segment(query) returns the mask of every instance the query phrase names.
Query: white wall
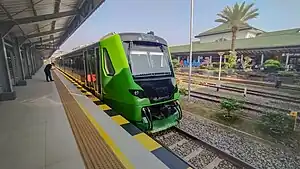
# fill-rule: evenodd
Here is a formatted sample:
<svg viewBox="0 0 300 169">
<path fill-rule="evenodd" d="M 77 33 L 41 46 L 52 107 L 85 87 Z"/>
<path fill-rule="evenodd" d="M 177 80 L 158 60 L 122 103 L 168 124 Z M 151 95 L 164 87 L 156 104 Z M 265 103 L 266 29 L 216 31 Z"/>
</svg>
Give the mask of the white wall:
<svg viewBox="0 0 300 169">
<path fill-rule="evenodd" d="M 220 34 L 205 36 L 200 38 L 200 43 L 203 43 L 214 42 L 219 39 L 222 38 L 226 38 L 224 39 L 231 40 L 232 38 L 232 33 L 231 32 L 227 33 Z M 251 32 L 248 30 L 242 30 L 237 33 L 237 39 L 241 39 L 255 37 L 256 35 L 255 33 Z"/>
<path fill-rule="evenodd" d="M 247 32 L 246 37 L 247 38 L 252 38 L 256 37 L 256 34 L 252 32 Z"/>
</svg>

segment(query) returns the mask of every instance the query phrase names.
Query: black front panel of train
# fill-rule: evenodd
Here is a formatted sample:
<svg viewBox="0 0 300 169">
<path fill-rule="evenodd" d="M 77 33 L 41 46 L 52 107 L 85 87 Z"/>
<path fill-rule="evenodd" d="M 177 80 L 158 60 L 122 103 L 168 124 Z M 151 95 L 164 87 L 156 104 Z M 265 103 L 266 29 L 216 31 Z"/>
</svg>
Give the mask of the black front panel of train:
<svg viewBox="0 0 300 169">
<path fill-rule="evenodd" d="M 151 103 L 155 103 L 164 101 L 169 100 L 174 98 L 174 93 L 176 92 L 175 85 L 174 87 L 170 78 L 166 78 L 168 79 L 151 80 L 147 80 L 137 81 L 135 82 L 143 89 L 146 96 L 150 101 Z"/>
</svg>

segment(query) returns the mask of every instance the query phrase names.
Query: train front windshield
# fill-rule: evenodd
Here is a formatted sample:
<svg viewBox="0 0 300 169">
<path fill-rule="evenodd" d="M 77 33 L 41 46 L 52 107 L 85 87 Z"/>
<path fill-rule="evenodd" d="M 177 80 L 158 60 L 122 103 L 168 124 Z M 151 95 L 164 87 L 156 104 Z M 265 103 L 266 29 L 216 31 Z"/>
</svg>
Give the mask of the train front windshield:
<svg viewBox="0 0 300 169">
<path fill-rule="evenodd" d="M 157 76 L 169 76 L 172 74 L 172 70 L 171 66 L 170 57 L 166 46 L 159 44 L 141 44 L 131 43 L 128 47 L 127 54 L 132 74 L 135 77 Z"/>
</svg>

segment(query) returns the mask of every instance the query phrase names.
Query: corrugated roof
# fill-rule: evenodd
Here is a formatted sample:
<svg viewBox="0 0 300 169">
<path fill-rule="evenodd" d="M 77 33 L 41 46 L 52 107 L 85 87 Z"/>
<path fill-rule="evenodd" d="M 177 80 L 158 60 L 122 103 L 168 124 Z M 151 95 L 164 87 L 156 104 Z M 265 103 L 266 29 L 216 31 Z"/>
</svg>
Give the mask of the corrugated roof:
<svg viewBox="0 0 300 169">
<path fill-rule="evenodd" d="M 269 32 L 265 32 L 259 35 L 260 36 L 272 36 L 285 35 L 292 34 L 297 35 L 299 33 L 300 29 L 300 28 L 292 28 L 294 29 L 290 29 L 275 31 Z"/>
<path fill-rule="evenodd" d="M 224 33 L 231 32 L 231 28 L 229 24 L 224 23 L 214 28 L 208 30 L 199 34 L 196 36 L 195 37 L 197 38 L 203 36 L 208 36 L 210 35 Z M 258 30 L 260 29 L 254 28 L 255 27 L 248 25 L 250 24 L 246 24 L 244 25 L 243 25 L 238 29 L 242 30 L 253 29 Z"/>
<path fill-rule="evenodd" d="M 60 46 L 71 35 L 105 0 L 0 0 L 0 17 L 1 33 L 4 35 L 13 35 L 12 37 L 16 36 L 21 44 L 40 44 L 42 41 L 44 45 L 52 43 L 56 46 Z M 41 50 L 42 54 L 48 57 L 56 50 L 52 49 L 50 50 Z"/>
<path fill-rule="evenodd" d="M 14 19 L 15 19 L 32 16 L 32 11 L 30 7 L 29 9 L 30 3 L 30 1 L 28 0 L 0 0 L 1 3 L 6 9 Z M 10 20 L 6 13 L 3 9 L 0 8 L 1 9 L 0 11 L 4 11 L 4 13 L 0 15 L 0 20 Z"/>
<path fill-rule="evenodd" d="M 236 50 L 250 49 L 267 48 L 283 47 L 292 46 L 300 46 L 300 33 L 294 33 L 296 34 L 288 33 L 289 32 L 294 32 L 290 30 L 291 31 L 287 31 L 287 34 L 281 34 L 283 33 L 279 31 L 273 32 L 269 32 L 269 36 L 265 35 L 266 36 L 260 36 L 253 38 L 241 39 L 237 39 L 236 42 Z M 227 41 L 207 43 L 205 43 L 193 42 L 193 52 L 203 52 L 224 51 L 229 51 L 231 46 L 231 40 Z M 170 49 L 171 53 L 178 53 L 189 52 L 189 45 L 181 45 L 179 46 L 171 46 Z"/>
</svg>

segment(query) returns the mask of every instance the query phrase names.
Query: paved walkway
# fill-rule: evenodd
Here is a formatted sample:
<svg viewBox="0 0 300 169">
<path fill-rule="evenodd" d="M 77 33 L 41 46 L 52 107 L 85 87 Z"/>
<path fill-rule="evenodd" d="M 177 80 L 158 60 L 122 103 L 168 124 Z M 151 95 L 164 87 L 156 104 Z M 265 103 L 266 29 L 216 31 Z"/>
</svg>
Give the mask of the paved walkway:
<svg viewBox="0 0 300 169">
<path fill-rule="evenodd" d="M 42 69 L 35 74 L 31 80 L 27 80 L 27 86 L 17 87 L 15 89 L 17 93 L 17 99 L 12 101 L 0 102 L 0 168 L 3 169 L 83 169 L 84 165 L 66 116 L 54 83 L 45 81 L 44 75 Z"/>
</svg>

